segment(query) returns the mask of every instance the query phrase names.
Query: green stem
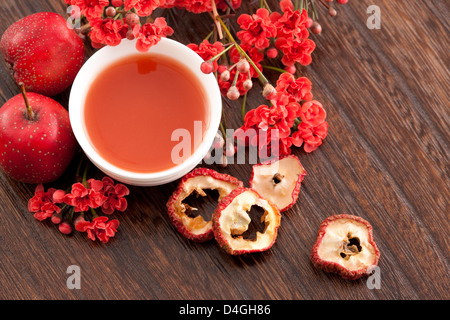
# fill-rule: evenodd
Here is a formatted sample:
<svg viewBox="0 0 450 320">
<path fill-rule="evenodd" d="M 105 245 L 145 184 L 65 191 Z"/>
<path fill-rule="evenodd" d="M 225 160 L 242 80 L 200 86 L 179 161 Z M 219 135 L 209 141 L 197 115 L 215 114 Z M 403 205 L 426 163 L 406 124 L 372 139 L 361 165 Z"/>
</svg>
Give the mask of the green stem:
<svg viewBox="0 0 450 320">
<path fill-rule="evenodd" d="M 95 208 L 94 210 L 91 206 L 90 211 L 92 216 L 92 220 L 98 217 L 97 212 L 96 214 Z"/>
<path fill-rule="evenodd" d="M 226 140 L 226 130 L 223 123 L 223 117 L 220 123 L 220 129 L 222 133 L 223 139 Z"/>
<path fill-rule="evenodd" d="M 86 159 L 86 157 L 84 153 L 83 153 L 79 163 L 76 170 L 75 176 L 76 178 L 80 177 L 81 167 L 84 162 Z"/>
<path fill-rule="evenodd" d="M 214 30 L 212 30 L 205 38 L 204 40 L 209 40 L 214 33 Z"/>
<path fill-rule="evenodd" d="M 266 0 L 262 0 L 263 4 L 265 7 L 269 12 L 270 13 L 272 13 L 272 10 L 271 10 L 269 5 L 268 4 Z"/>
<path fill-rule="evenodd" d="M 218 54 L 215 56 L 209 59 L 210 62 L 214 61 L 220 57 L 228 51 L 233 47 L 235 46 L 235 43 L 232 44 L 223 51 Z"/>
<path fill-rule="evenodd" d="M 116 10 L 117 14 L 113 17 L 113 20 L 117 20 L 120 16 L 121 19 L 123 15 L 122 11 L 118 12 Z"/>
<path fill-rule="evenodd" d="M 242 105 L 241 112 L 242 121 L 244 122 L 245 119 L 246 109 L 247 92 L 246 92 L 243 97 L 243 101 Z"/>
<path fill-rule="evenodd" d="M 228 128 L 227 125 L 225 118 L 224 110 L 222 110 L 222 120 L 223 126 L 225 130 L 225 131 L 224 140 L 226 136 L 226 129 Z"/>
<path fill-rule="evenodd" d="M 312 18 L 313 20 L 317 20 L 319 18 L 318 15 L 318 14 L 315 7 L 314 0 L 312 0 L 310 1 L 312 12 Z"/>
<path fill-rule="evenodd" d="M 233 82 L 232 81 L 232 86 L 236 86 L 237 81 L 239 76 L 239 72 L 240 74 L 239 70 L 236 70 L 235 76 Z"/>
<path fill-rule="evenodd" d="M 298 129 L 298 125 L 302 122 L 299 118 L 295 118 L 293 128 L 292 126 L 293 131 L 297 131 Z"/>
<path fill-rule="evenodd" d="M 82 184 L 87 187 L 87 175 L 89 167 L 89 162 L 88 162 L 85 167 L 82 178 Z"/>
<path fill-rule="evenodd" d="M 72 207 L 68 215 L 67 223 L 68 221 L 68 223 L 72 223 L 74 211 L 75 209 L 76 208 Z"/>
<path fill-rule="evenodd" d="M 266 69 L 277 71 L 281 73 L 287 73 L 289 72 L 285 70 L 277 67 L 265 65 L 263 65 L 263 68 Z"/>
</svg>

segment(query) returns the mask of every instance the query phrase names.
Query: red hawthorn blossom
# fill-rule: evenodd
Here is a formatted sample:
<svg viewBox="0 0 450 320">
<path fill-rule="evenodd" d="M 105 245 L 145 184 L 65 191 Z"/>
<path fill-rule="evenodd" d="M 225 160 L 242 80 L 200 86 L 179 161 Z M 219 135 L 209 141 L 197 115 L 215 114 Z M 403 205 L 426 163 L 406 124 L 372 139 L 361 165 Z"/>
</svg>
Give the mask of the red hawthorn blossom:
<svg viewBox="0 0 450 320">
<path fill-rule="evenodd" d="M 256 11 L 256 14 L 251 15 L 245 14 L 240 15 L 237 21 L 239 24 L 242 31 L 237 32 L 237 37 L 241 40 L 243 45 L 247 45 L 254 46 L 258 49 L 264 49 L 269 47 L 270 43 L 269 38 L 272 38 L 276 36 L 276 27 L 272 23 L 269 17 L 269 12 L 266 8 L 261 8 Z"/>
<path fill-rule="evenodd" d="M 75 230 L 82 232 L 86 232 L 89 238 L 94 241 L 98 239 L 104 243 L 107 243 L 112 236 L 113 238 L 117 230 L 118 225 L 119 227 L 119 220 L 115 219 L 108 221 L 108 217 L 102 216 L 97 217 L 92 220 L 94 221 L 86 221 L 83 216 L 79 216 L 75 223 Z"/>
<path fill-rule="evenodd" d="M 328 133 L 328 123 L 324 121 L 316 127 L 313 127 L 303 122 L 298 125 L 298 130 L 292 134 L 292 142 L 295 146 L 300 147 L 303 143 L 303 147 L 305 152 L 309 153 L 317 149 L 322 143 Z"/>
<path fill-rule="evenodd" d="M 89 208 L 97 208 L 101 206 L 107 199 L 101 191 L 103 186 L 102 184 L 97 183 L 97 179 L 94 182 L 92 178 L 89 182 L 89 188 L 87 188 L 81 183 L 76 183 L 72 185 L 71 193 L 65 195 L 64 200 L 65 203 L 74 207 L 74 212 L 83 212 L 89 210 Z"/>
<path fill-rule="evenodd" d="M 171 8 L 175 7 L 184 8 L 189 11 L 195 13 L 201 13 L 211 11 L 212 7 L 211 0 L 166 0 L 164 4 L 160 5 L 163 8 Z M 228 8 L 228 3 L 224 0 L 215 0 L 217 8 L 224 11 Z M 238 9 L 241 5 L 242 0 L 227 0 L 231 5 L 233 9 Z"/>
<path fill-rule="evenodd" d="M 283 15 L 277 12 L 273 12 L 270 16 L 271 21 L 277 28 L 277 37 L 291 38 L 296 37 L 301 39 L 305 39 L 309 37 L 309 33 L 307 29 L 307 23 L 308 15 L 305 9 L 300 13 L 299 9 L 294 11 L 294 7 L 291 0 L 284 0 L 280 2 L 280 6 L 283 12 Z"/>
<path fill-rule="evenodd" d="M 28 205 L 28 210 L 35 213 L 34 216 L 37 220 L 42 221 L 50 217 L 55 213 L 57 214 L 61 212 L 61 208 L 55 204 L 59 203 L 54 200 L 53 196 L 56 192 L 60 193 L 63 190 L 57 190 L 53 188 L 48 189 L 48 191 L 45 191 L 43 186 L 44 185 L 40 184 L 36 187 L 34 196 L 29 200 Z"/>
<path fill-rule="evenodd" d="M 282 93 L 288 97 L 289 101 L 293 101 L 295 102 L 303 100 L 307 101 L 311 100 L 313 96 L 311 90 L 312 84 L 310 80 L 305 77 L 301 77 L 296 79 L 292 74 L 288 73 L 284 73 L 280 75 L 280 76 L 277 82 L 276 91 Z"/>
<path fill-rule="evenodd" d="M 69 4 L 78 6 L 80 9 L 82 15 L 85 15 L 88 20 L 98 19 L 102 17 L 101 16 L 105 7 L 109 5 L 109 1 L 107 0 L 71 0 Z M 66 0 L 66 4 L 68 1 Z"/>
<path fill-rule="evenodd" d="M 159 17 L 155 19 L 154 23 L 146 23 L 140 27 L 140 29 L 138 25 L 135 26 L 138 27 L 133 30 L 134 34 L 137 39 L 136 47 L 138 51 L 143 52 L 147 52 L 151 46 L 156 45 L 160 41 L 162 37 L 166 37 L 173 34 L 173 29 L 167 25 L 165 18 Z"/>
<path fill-rule="evenodd" d="M 208 40 L 204 39 L 203 42 L 198 45 L 194 43 L 191 43 L 186 46 L 188 47 L 194 51 L 205 61 L 206 61 L 212 58 L 217 55 L 224 50 L 224 45 L 220 42 L 216 42 L 212 45 Z M 213 63 L 214 69 L 213 67 L 213 72 L 217 71 L 218 67 L 217 58 Z"/>
<path fill-rule="evenodd" d="M 110 177 L 105 177 L 102 179 L 103 187 L 103 193 L 108 199 L 103 203 L 101 207 L 103 213 L 108 214 L 112 214 L 116 210 L 123 212 L 127 209 L 127 200 L 123 197 L 129 195 L 129 189 L 125 185 L 121 184 L 114 184 L 114 181 Z"/>
<path fill-rule="evenodd" d="M 212 5 L 211 0 L 184 0 L 182 5 L 186 10 L 196 14 L 213 11 L 212 10 Z"/>
<path fill-rule="evenodd" d="M 160 6 L 164 5 L 165 4 L 165 0 L 125 0 L 124 3 L 124 9 L 127 11 L 132 10 L 130 9 L 135 8 L 138 15 L 142 17 L 145 17 L 151 15 L 153 11 L 154 10 Z"/>
<path fill-rule="evenodd" d="M 225 11 L 228 7 L 228 5 L 225 0 L 216 0 L 216 5 L 219 10 Z M 228 0 L 228 1 L 231 5 L 234 10 L 238 9 L 241 5 L 241 0 Z"/>
<path fill-rule="evenodd" d="M 322 123 L 325 120 L 326 116 L 326 112 L 321 103 L 315 100 L 314 100 L 303 103 L 301 110 L 300 117 L 303 123 L 310 126 L 315 127 Z"/>
<path fill-rule="evenodd" d="M 293 66 L 297 62 L 303 65 L 309 65 L 312 61 L 311 54 L 314 50 L 316 46 L 314 42 L 310 39 L 288 38 L 278 38 L 275 43 L 276 47 L 281 50 L 284 55 L 281 61 L 286 66 Z"/>
<path fill-rule="evenodd" d="M 172 8 L 176 6 L 180 6 L 181 4 L 181 0 L 166 0 L 164 4 L 160 6 L 162 7 L 160 8 Z"/>
<path fill-rule="evenodd" d="M 89 36 L 92 42 L 99 44 L 103 44 L 111 46 L 115 46 L 120 44 L 121 40 L 125 37 L 128 30 L 128 25 L 121 20 L 115 20 L 111 18 L 104 19 L 95 19 L 90 22 L 91 29 Z"/>
<path fill-rule="evenodd" d="M 290 135 L 290 128 L 293 126 L 295 118 L 297 118 L 299 113 L 300 107 L 298 103 L 293 102 L 286 105 L 276 104 L 274 106 L 270 107 L 263 105 L 251 110 L 245 115 L 244 122 L 244 127 L 249 128 L 258 128 L 266 131 L 270 128 L 278 129 L 280 138 L 284 138 Z"/>
</svg>

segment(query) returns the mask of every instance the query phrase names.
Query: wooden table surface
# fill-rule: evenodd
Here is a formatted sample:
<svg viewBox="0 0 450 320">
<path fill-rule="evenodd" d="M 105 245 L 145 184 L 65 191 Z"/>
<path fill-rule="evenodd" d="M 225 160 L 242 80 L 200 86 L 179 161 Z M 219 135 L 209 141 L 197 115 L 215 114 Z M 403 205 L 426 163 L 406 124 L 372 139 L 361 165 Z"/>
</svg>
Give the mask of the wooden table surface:
<svg viewBox="0 0 450 320">
<path fill-rule="evenodd" d="M 449 299 L 449 201 L 450 197 L 449 166 L 449 46 L 449 1 L 351 0 L 346 6 L 339 6 L 338 16 L 330 20 L 321 9 L 323 34 L 312 36 L 317 45 L 311 66 L 299 68 L 297 75 L 306 75 L 313 82 L 313 94 L 326 108 L 330 130 L 324 144 L 311 154 L 295 149 L 308 174 L 302 185 L 300 197 L 295 206 L 284 214 L 276 244 L 268 252 L 234 257 L 226 254 L 214 240 L 207 243 L 194 243 L 182 237 L 171 225 L 164 206 L 178 182 L 156 187 L 130 187 L 129 210 L 117 216 L 121 223 L 116 237 L 106 245 L 89 240 L 84 233 L 75 232 L 70 236 L 62 235 L 52 223 L 39 223 L 27 209 L 27 202 L 34 192 L 35 185 L 22 184 L 0 174 L 0 299 L 314 299 Z M 381 278 L 380 289 L 368 289 L 365 279 L 351 281 L 314 269 L 309 257 L 320 224 L 327 216 L 342 213 L 358 215 L 371 222 L 381 254 L 379 265 Z M 51 11 L 65 15 L 64 0 L 1 0 L 0 35 L 13 22 L 34 12 Z M 199 42 L 211 31 L 211 21 L 207 15 L 186 14 L 177 24 L 173 38 L 184 43 Z M 0 105 L 20 92 L 1 63 Z M 247 186 L 251 168 L 250 164 L 210 168 L 239 177 Z M 239 128 L 240 101 L 224 104 L 226 119 L 229 127 Z M 381 8 L 381 30 L 366 28 L 367 7 L 374 4 Z M 81 289 L 68 289 L 66 283 L 69 265 L 79 265 L 81 273 Z M 50 186 L 66 187 L 73 181 L 75 162 L 62 178 Z M 248 100 L 248 109 L 265 102 L 254 89 Z M 54 99 L 67 106 L 69 90 Z M 101 172 L 92 169 L 90 176 L 101 177 Z M 266 73 L 273 82 L 277 73 Z M 244 4 L 241 12 L 249 8 L 250 4 Z M 276 8 L 275 0 L 267 2 Z M 88 48 L 88 56 L 94 51 Z"/>
</svg>

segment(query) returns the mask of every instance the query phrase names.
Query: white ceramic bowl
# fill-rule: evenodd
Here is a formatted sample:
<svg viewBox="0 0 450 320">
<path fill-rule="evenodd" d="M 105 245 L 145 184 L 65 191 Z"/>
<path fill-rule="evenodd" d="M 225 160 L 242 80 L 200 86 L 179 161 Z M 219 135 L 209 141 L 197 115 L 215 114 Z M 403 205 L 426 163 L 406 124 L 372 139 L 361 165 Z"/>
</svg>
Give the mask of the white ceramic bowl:
<svg viewBox="0 0 450 320">
<path fill-rule="evenodd" d="M 78 73 L 72 86 L 69 101 L 69 112 L 71 125 L 76 138 L 81 147 L 91 162 L 107 175 L 114 179 L 127 184 L 139 186 L 154 186 L 171 182 L 183 176 L 200 163 L 209 150 L 213 142 L 219 126 L 222 112 L 222 103 L 221 94 L 216 80 L 213 74 L 206 75 L 201 72 L 200 66 L 203 61 L 196 53 L 183 44 L 163 37 L 158 44 L 150 48 L 149 53 L 162 54 L 177 60 L 190 69 L 204 87 L 210 116 L 209 126 L 205 131 L 202 142 L 190 157 L 181 163 L 167 170 L 151 173 L 137 173 L 122 169 L 107 161 L 96 152 L 88 137 L 84 121 L 84 107 L 87 94 L 92 83 L 101 72 L 109 65 L 128 56 L 139 53 L 135 48 L 135 41 L 124 39 L 117 47 L 105 47 L 99 50 L 89 58 Z"/>
</svg>

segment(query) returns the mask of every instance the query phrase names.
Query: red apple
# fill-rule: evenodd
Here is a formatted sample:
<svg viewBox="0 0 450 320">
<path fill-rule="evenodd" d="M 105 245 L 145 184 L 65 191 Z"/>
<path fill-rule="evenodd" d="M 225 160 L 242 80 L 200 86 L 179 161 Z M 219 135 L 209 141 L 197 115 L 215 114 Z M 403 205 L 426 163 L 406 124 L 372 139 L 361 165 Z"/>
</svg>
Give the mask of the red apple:
<svg viewBox="0 0 450 320">
<path fill-rule="evenodd" d="M 9 100 L 0 108 L 0 166 L 5 173 L 12 178 L 25 183 L 46 183 L 58 179 L 66 169 L 74 155 L 78 145 L 72 131 L 67 110 L 54 100 L 48 97 L 34 93 L 26 94 L 22 84 L 23 92 Z"/>
<path fill-rule="evenodd" d="M 16 83 L 24 83 L 26 90 L 48 96 L 53 96 L 63 91 L 71 85 L 84 62 L 85 53 L 83 42 L 73 30 L 69 28 L 65 19 L 56 13 L 46 12 L 41 12 L 26 17 L 12 24 L 3 35 L 0 42 L 0 48 L 5 60 L 11 67 Z"/>
</svg>

